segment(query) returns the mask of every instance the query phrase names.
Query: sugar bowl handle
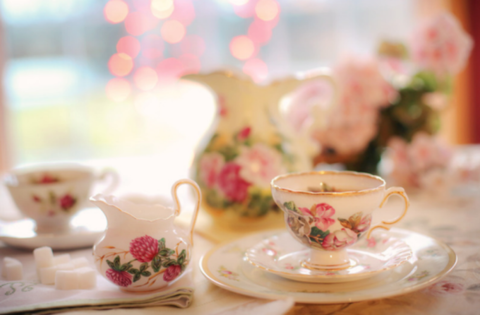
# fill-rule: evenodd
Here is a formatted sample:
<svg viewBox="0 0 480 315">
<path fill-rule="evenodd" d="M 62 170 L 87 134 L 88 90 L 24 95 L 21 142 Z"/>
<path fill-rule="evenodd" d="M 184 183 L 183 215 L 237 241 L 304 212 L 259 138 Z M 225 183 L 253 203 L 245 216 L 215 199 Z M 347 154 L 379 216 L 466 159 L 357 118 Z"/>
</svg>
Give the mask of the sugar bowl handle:
<svg viewBox="0 0 480 315">
<path fill-rule="evenodd" d="M 409 199 L 403 188 L 399 187 L 391 187 L 385 191 L 385 195 L 379 207 L 382 208 L 383 206 L 390 196 L 395 195 L 395 194 L 400 196 L 404 199 L 405 203 L 405 207 L 403 213 L 397 218 L 392 221 L 382 221 L 382 224 L 388 225 L 392 225 L 398 222 L 405 216 L 410 205 Z M 383 225 L 376 225 L 370 229 L 367 235 L 367 239 L 369 239 L 372 231 L 378 228 L 382 228 L 383 229 L 388 230 L 391 228 Z"/>
<path fill-rule="evenodd" d="M 172 196 L 175 203 L 175 216 L 178 216 L 181 212 L 181 208 L 179 200 L 177 194 L 177 188 L 183 184 L 187 184 L 193 187 L 196 195 L 196 205 L 191 221 L 189 235 L 189 240 L 192 247 L 193 245 L 193 232 L 197 217 L 201 202 L 201 194 L 200 189 L 197 183 L 189 179 L 182 179 L 175 182 L 172 187 Z"/>
</svg>

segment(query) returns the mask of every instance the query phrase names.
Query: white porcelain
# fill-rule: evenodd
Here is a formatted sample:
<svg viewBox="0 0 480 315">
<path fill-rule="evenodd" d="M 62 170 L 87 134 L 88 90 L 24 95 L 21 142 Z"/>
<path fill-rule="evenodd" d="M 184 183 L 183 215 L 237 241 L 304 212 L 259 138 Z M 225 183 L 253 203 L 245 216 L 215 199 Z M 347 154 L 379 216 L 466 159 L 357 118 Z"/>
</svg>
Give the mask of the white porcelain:
<svg viewBox="0 0 480 315">
<path fill-rule="evenodd" d="M 85 206 L 94 183 L 110 177 L 110 182 L 104 192 L 109 194 L 118 184 L 118 174 L 112 170 L 105 170 L 98 175 L 92 168 L 75 164 L 65 164 L 61 165 L 45 164 L 26 168 L 19 168 L 12 171 L 5 177 L 4 182 L 18 209 L 26 216 L 33 219 L 36 224 L 37 233 L 54 233 L 67 232 L 69 228 L 69 223 L 73 215 L 79 210 Z"/>
<path fill-rule="evenodd" d="M 104 215 L 99 209 L 93 208 L 88 208 L 78 212 L 71 220 L 67 231 L 52 233 L 41 233 L 35 230 L 35 222 L 31 219 L 27 219 L 11 222 L 0 222 L 0 241 L 8 245 L 21 248 L 30 249 L 30 250 L 44 246 L 50 247 L 54 250 L 63 250 L 90 247 L 101 238 L 104 233 L 107 223 Z"/>
<path fill-rule="evenodd" d="M 200 189 L 196 183 L 187 179 L 182 179 L 174 183 L 172 187 L 172 196 L 175 203 L 175 209 L 159 205 L 152 205 L 136 204 L 111 196 L 97 195 L 89 199 L 104 212 L 107 219 L 108 225 L 105 235 L 100 241 L 95 244 L 93 252 L 96 266 L 101 275 L 125 291 L 150 291 L 166 286 L 181 277 L 191 259 L 191 254 L 193 243 L 193 231 L 201 200 Z M 174 220 L 181 212 L 180 203 L 177 197 L 177 188 L 184 183 L 193 187 L 196 195 L 196 205 L 188 235 L 176 230 Z"/>
<path fill-rule="evenodd" d="M 303 261 L 310 256 L 310 251 L 308 247 L 298 245 L 297 241 L 293 239 L 286 230 L 284 233 L 278 234 L 268 238 L 248 249 L 245 255 L 248 261 L 253 265 L 266 271 L 288 279 L 305 282 L 320 283 L 333 283 L 355 281 L 367 278 L 392 269 L 411 259 L 412 251 L 408 245 L 403 241 L 397 238 L 385 234 L 380 236 L 374 237 L 368 240 L 364 239 L 347 249 L 348 254 L 352 267 L 346 269 L 325 271 L 308 269 L 302 266 Z"/>
<path fill-rule="evenodd" d="M 345 171 L 318 171 L 314 172 L 292 173 L 275 177 L 270 184 L 273 198 L 277 204 L 283 211 L 288 231 L 300 243 L 311 248 L 309 257 L 303 261 L 302 266 L 314 270 L 338 270 L 352 267 L 351 260 L 346 249 L 366 235 L 368 239 L 370 232 L 380 227 L 388 231 L 390 225 L 398 222 L 405 215 L 409 205 L 409 200 L 403 189 L 398 187 L 385 188 L 385 182 L 382 178 L 368 174 Z M 405 202 L 405 208 L 401 216 L 389 222 L 383 221 L 381 225 L 370 227 L 374 210 L 381 208 L 389 197 L 395 194 L 401 196 Z M 323 191 L 326 186 L 333 191 Z"/>
<path fill-rule="evenodd" d="M 284 233 L 285 230 L 257 233 L 229 243 L 218 246 L 207 253 L 200 259 L 200 269 L 209 281 L 226 290 L 258 298 L 272 299 L 293 298 L 296 302 L 303 303 L 325 304 L 346 303 L 390 297 L 412 292 L 427 287 L 445 276 L 452 270 L 456 263 L 456 255 L 448 246 L 439 241 L 424 235 L 392 227 L 390 231 L 384 232 L 376 231 L 373 235 L 381 238 L 392 237 L 402 240 L 412 249 L 413 255 L 408 261 L 393 269 L 360 281 L 333 283 L 309 283 L 289 280 L 256 267 L 247 261 L 244 254 L 246 250 L 265 239 Z"/>
</svg>

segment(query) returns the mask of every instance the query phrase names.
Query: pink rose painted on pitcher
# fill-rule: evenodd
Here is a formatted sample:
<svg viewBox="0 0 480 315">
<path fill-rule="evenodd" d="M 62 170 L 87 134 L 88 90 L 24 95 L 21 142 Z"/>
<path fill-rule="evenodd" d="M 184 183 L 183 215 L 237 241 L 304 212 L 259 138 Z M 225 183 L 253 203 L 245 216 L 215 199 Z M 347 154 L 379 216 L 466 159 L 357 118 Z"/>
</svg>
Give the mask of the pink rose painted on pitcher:
<svg viewBox="0 0 480 315">
<path fill-rule="evenodd" d="M 200 172 L 200 176 L 203 182 L 209 187 L 213 187 L 217 183 L 218 175 L 225 163 L 224 157 L 220 154 L 216 152 L 214 152 L 203 155 L 199 163 Z"/>
<path fill-rule="evenodd" d="M 432 71 L 438 75 L 455 74 L 459 72 L 464 66 L 467 60 L 473 46 L 473 42 L 470 36 L 464 32 L 456 19 L 449 14 L 445 13 L 436 17 L 420 26 L 416 31 L 411 44 L 412 58 L 417 65 L 425 70 Z"/>
<path fill-rule="evenodd" d="M 136 238 L 130 242 L 130 252 L 134 258 L 141 262 L 150 262 L 158 253 L 158 241 L 151 236 L 145 235 L 146 236 Z"/>
<path fill-rule="evenodd" d="M 170 265 L 165 271 L 163 277 L 164 280 L 168 282 L 173 281 L 181 272 L 181 266 L 177 265 Z"/>
<path fill-rule="evenodd" d="M 240 175 L 241 166 L 235 163 L 231 162 L 226 164 L 225 164 L 219 175 L 218 180 L 218 184 L 220 189 L 230 201 L 241 202 L 247 198 L 248 188 L 251 184 L 243 179 Z"/>
<path fill-rule="evenodd" d="M 276 176 L 284 172 L 284 168 L 282 166 L 282 157 L 279 152 L 261 143 L 257 143 L 250 148 L 248 147 L 243 147 L 239 156 L 236 161 L 241 167 L 240 174 L 245 180 L 255 185 L 262 187 L 269 187 L 270 181 Z"/>
<path fill-rule="evenodd" d="M 106 277 L 115 284 L 122 287 L 127 287 L 132 284 L 132 275 L 125 271 L 119 271 L 112 269 L 108 269 L 106 272 Z"/>
</svg>

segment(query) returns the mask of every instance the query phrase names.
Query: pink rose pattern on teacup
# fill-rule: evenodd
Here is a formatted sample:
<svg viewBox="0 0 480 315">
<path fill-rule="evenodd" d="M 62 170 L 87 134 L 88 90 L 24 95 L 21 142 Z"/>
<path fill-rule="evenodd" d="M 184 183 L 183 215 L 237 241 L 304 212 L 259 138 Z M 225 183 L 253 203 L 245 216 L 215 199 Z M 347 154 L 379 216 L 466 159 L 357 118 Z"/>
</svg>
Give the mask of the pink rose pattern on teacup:
<svg viewBox="0 0 480 315">
<path fill-rule="evenodd" d="M 146 282 L 137 286 L 144 286 L 153 285 L 157 278 L 163 274 L 163 281 L 170 282 L 177 278 L 185 269 L 188 262 L 185 248 L 178 254 L 178 247 L 174 250 L 166 247 L 165 238 L 157 240 L 148 235 L 133 239 L 130 243 L 129 250 L 124 250 L 112 246 L 105 247 L 114 250 L 101 256 L 95 256 L 96 262 L 103 263 L 105 258 L 109 268 L 105 273 L 106 278 L 115 284 L 122 287 L 127 287 L 144 278 L 148 278 Z M 131 255 L 133 259 L 127 259 L 127 253 Z M 109 260 L 110 257 L 114 257 L 113 261 Z M 126 262 L 121 262 L 123 258 Z"/>
<path fill-rule="evenodd" d="M 364 215 L 360 212 L 355 213 L 347 219 L 343 218 L 334 219 L 335 209 L 330 205 L 326 203 L 313 204 L 309 209 L 305 207 L 297 207 L 293 201 L 284 203 L 282 208 L 287 215 L 286 221 L 290 230 L 302 243 L 327 250 L 333 251 L 341 249 L 355 243 L 370 227 L 372 218 L 371 214 Z M 336 220 L 344 227 L 333 232 L 328 229 L 334 224 Z"/>
<path fill-rule="evenodd" d="M 456 19 L 451 14 L 442 14 L 420 26 L 414 33 L 411 45 L 412 55 L 412 59 L 418 66 L 424 70 L 431 71 L 440 76 L 457 74 L 464 66 L 473 46 L 473 42 L 470 36 L 464 32 Z"/>
<path fill-rule="evenodd" d="M 48 197 L 42 197 L 36 194 L 31 194 L 31 200 L 39 206 L 40 211 L 45 212 L 50 216 L 54 216 L 63 213 L 67 213 L 71 211 L 77 203 L 77 198 L 70 193 L 66 193 L 58 197 L 54 191 L 48 192 Z"/>
<path fill-rule="evenodd" d="M 44 173 L 39 179 L 35 178 L 33 178 L 30 180 L 32 184 L 49 184 L 59 182 L 60 180 L 59 178 L 47 173 Z"/>
<path fill-rule="evenodd" d="M 291 157 L 285 154 L 280 144 L 280 138 L 272 145 L 255 141 L 252 126 L 243 126 L 234 136 L 229 143 L 219 136 L 214 136 L 212 141 L 204 152 L 198 159 L 197 180 L 205 197 L 204 202 L 209 206 L 218 210 L 225 209 L 238 209 L 242 211 L 241 215 L 253 217 L 265 215 L 272 209 L 276 208 L 269 189 L 270 181 L 276 176 L 288 171 L 284 165 L 290 163 Z"/>
</svg>

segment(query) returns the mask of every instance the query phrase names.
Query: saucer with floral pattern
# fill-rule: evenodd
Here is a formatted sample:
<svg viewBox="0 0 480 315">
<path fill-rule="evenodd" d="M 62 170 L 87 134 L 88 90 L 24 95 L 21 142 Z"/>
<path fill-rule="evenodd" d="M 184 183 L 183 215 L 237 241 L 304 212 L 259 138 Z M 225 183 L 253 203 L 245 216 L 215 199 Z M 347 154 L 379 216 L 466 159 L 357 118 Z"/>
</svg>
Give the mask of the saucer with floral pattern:
<svg viewBox="0 0 480 315">
<path fill-rule="evenodd" d="M 288 279 L 305 282 L 322 283 L 347 282 L 361 280 L 378 274 L 394 268 L 409 260 L 412 255 L 412 251 L 408 244 L 399 239 L 387 234 L 372 236 L 369 240 L 365 239 L 361 240 L 351 247 L 347 249 L 350 261 L 350 267 L 345 269 L 337 270 L 315 270 L 303 267 L 302 262 L 309 258 L 311 249 L 299 244 L 288 232 L 284 232 L 265 239 L 247 250 L 245 255 L 246 259 L 253 265 L 266 271 Z"/>
<path fill-rule="evenodd" d="M 258 298 L 273 299 L 293 298 L 295 302 L 302 303 L 325 304 L 348 303 L 385 298 L 413 292 L 429 286 L 441 279 L 451 272 L 457 261 L 456 255 L 450 247 L 442 242 L 428 236 L 397 228 L 393 228 L 389 231 L 374 231 L 371 236 L 383 239 L 390 237 L 403 241 L 410 247 L 413 253 L 410 259 L 397 267 L 359 281 L 355 281 L 331 283 L 310 283 L 290 280 L 254 266 L 246 258 L 245 253 L 251 248 L 263 241 L 276 235 L 281 236 L 287 230 L 266 231 L 246 236 L 237 240 L 222 244 L 212 249 L 203 256 L 200 261 L 200 269 L 209 281 L 224 289 L 237 293 Z"/>
</svg>

